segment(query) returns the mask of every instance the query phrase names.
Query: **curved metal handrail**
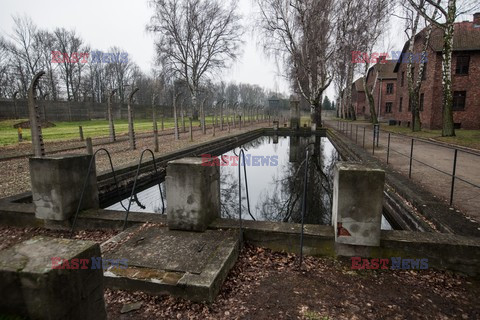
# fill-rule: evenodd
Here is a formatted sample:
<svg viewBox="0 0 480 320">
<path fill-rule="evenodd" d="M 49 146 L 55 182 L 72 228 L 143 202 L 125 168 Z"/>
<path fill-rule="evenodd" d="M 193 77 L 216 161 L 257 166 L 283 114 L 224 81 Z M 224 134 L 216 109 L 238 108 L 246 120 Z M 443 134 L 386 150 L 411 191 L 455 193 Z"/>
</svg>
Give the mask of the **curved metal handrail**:
<svg viewBox="0 0 480 320">
<path fill-rule="evenodd" d="M 240 218 L 241 216 L 241 168 L 240 170 L 241 164 L 241 157 L 243 154 L 244 171 L 245 185 L 247 200 L 247 206 L 248 212 L 251 218 L 255 221 L 257 221 L 256 220 L 252 213 L 251 213 L 249 197 L 248 186 L 248 182 L 246 170 L 245 155 L 244 150 L 245 149 L 241 148 L 238 156 L 239 158 L 238 164 L 239 168 L 238 174 L 239 180 L 239 190 Z"/>
<path fill-rule="evenodd" d="M 90 161 L 88 170 L 87 175 L 85 178 L 83 187 L 79 202 L 77 208 L 72 225 L 70 234 L 70 238 L 73 234 L 73 233 L 76 223 L 77 218 L 82 204 L 85 191 L 86 187 L 90 174 L 91 169 L 94 162 L 96 158 L 97 153 L 101 151 L 104 151 L 107 155 L 109 159 L 110 167 L 113 174 L 114 182 L 115 184 L 118 197 L 120 198 L 120 195 L 118 183 L 116 176 L 116 175 L 111 156 L 108 150 L 104 148 L 99 148 L 101 149 L 96 150 L 92 157 Z M 120 201 L 121 206 L 126 210 L 128 209 L 124 206 L 122 201 Z"/>
<path fill-rule="evenodd" d="M 134 200 L 136 196 L 135 191 L 138 178 L 143 159 L 144 154 L 148 151 L 152 156 L 155 173 L 158 177 L 158 172 L 155 157 L 153 151 L 150 149 L 146 149 L 142 151 L 139 162 L 138 164 L 136 173 L 133 186 L 128 204 L 128 208 L 126 210 L 126 214 L 123 227 L 123 230 L 125 230 L 127 224 L 128 218 L 130 211 L 132 201 L 133 202 L 138 202 Z M 159 182 L 158 185 L 161 199 L 162 203 L 162 214 L 164 214 L 165 210 L 164 201 L 162 192 L 161 187 L 161 182 Z"/>
</svg>

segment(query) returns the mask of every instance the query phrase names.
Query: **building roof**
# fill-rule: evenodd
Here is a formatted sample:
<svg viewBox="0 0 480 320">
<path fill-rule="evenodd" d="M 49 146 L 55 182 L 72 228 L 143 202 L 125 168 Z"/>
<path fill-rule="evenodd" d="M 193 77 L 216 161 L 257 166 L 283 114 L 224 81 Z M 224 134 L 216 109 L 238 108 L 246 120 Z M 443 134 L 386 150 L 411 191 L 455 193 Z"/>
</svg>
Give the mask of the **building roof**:
<svg viewBox="0 0 480 320">
<path fill-rule="evenodd" d="M 380 80 L 395 79 L 397 78 L 396 72 L 395 74 L 394 70 L 397 62 L 394 60 L 387 60 L 383 63 L 377 63 L 370 68 L 367 75 L 367 82 L 371 73 L 375 71 L 375 72 L 378 71 L 378 79 Z"/>
<path fill-rule="evenodd" d="M 473 51 L 480 50 L 480 26 L 475 26 L 473 22 L 466 21 L 464 22 L 455 23 L 454 29 L 453 48 L 454 51 Z M 434 28 L 431 35 L 430 43 L 430 47 L 435 51 L 442 51 L 443 45 L 443 31 L 438 28 Z"/>
<path fill-rule="evenodd" d="M 454 30 L 453 47 L 453 51 L 480 51 L 480 26 L 475 25 L 473 21 L 465 21 L 463 22 L 455 23 Z M 443 48 L 443 31 L 437 27 L 434 27 L 430 38 L 429 45 L 430 49 L 437 52 L 441 52 Z M 427 28 L 425 28 L 415 35 L 415 41 L 423 37 Z M 402 54 L 406 52 L 408 48 L 408 41 L 406 41 L 402 50 Z M 400 61 L 398 61 L 394 69 L 394 72 L 398 72 Z"/>
<path fill-rule="evenodd" d="M 358 92 L 363 92 L 364 90 L 363 81 L 364 77 L 360 77 L 360 78 L 353 82 L 353 88 Z"/>
</svg>

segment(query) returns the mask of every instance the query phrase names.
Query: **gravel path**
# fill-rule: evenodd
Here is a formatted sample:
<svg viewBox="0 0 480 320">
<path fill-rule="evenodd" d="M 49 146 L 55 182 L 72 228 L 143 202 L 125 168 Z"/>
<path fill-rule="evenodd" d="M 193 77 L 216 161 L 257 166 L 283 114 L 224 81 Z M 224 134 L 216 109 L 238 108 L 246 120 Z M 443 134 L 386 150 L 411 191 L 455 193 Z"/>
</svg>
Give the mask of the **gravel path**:
<svg viewBox="0 0 480 320">
<path fill-rule="evenodd" d="M 420 139 L 415 139 L 414 143 L 412 167 L 412 180 L 421 185 L 427 190 L 439 198 L 439 200 L 449 205 L 452 179 L 451 175 L 454 161 L 454 149 L 437 144 L 432 144 Z M 456 169 L 456 177 L 452 210 L 457 209 L 465 215 L 469 220 L 480 222 L 480 188 L 472 185 L 480 186 L 480 156 L 475 153 L 466 152 L 459 148 Z M 387 152 L 388 140 L 388 133 L 382 130 L 379 139 L 379 147 L 376 147 L 374 156 L 385 163 L 388 155 L 389 159 L 389 165 L 396 171 L 408 176 L 410 167 L 411 137 L 391 134 L 390 145 L 390 153 Z M 351 123 L 348 123 L 348 133 L 342 133 L 350 138 L 353 144 L 356 140 L 359 145 L 363 145 L 363 129 L 365 126 L 365 150 L 372 153 L 372 141 L 373 133 L 370 124 L 357 123 L 350 129 Z M 337 127 L 337 121 L 325 121 L 327 125 L 341 133 Z M 359 125 L 358 135 L 356 125 Z"/>
</svg>

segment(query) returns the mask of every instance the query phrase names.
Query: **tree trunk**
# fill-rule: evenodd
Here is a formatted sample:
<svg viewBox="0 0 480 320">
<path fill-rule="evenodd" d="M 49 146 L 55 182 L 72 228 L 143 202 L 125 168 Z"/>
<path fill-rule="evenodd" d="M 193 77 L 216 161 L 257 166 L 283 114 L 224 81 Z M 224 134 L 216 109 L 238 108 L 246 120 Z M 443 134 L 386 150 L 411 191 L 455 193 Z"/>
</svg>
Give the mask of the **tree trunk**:
<svg viewBox="0 0 480 320">
<path fill-rule="evenodd" d="M 354 67 L 352 63 L 348 63 L 347 71 L 347 75 L 345 91 L 345 100 L 346 116 L 347 118 L 352 120 L 356 120 L 355 111 L 352 104 L 352 86 L 354 74 Z"/>
<path fill-rule="evenodd" d="M 371 116 L 371 122 L 374 124 L 378 124 L 378 120 L 375 109 L 374 98 L 369 89 L 368 88 L 366 81 L 366 76 L 363 81 L 366 98 L 367 102 L 368 102 Z"/>
<path fill-rule="evenodd" d="M 410 96 L 411 101 L 412 123 L 412 131 L 415 132 L 421 131 L 421 124 L 419 104 L 419 91 L 417 90 L 413 90 L 411 97 Z"/>
<path fill-rule="evenodd" d="M 443 59 L 442 66 L 443 98 L 443 117 L 442 136 L 455 136 L 453 117 L 453 112 L 452 108 L 453 104 L 451 73 L 452 72 L 451 65 L 452 55 L 453 39 L 456 4 L 456 0 L 448 0 L 448 17 L 446 23 L 446 28 L 444 31 L 444 43 L 442 55 Z"/>
<path fill-rule="evenodd" d="M 323 127 L 322 126 L 322 122 L 321 107 L 321 103 L 317 101 L 312 104 L 311 107 L 311 127 L 314 132 L 317 128 Z"/>
<path fill-rule="evenodd" d="M 174 122 L 174 134 L 175 140 L 179 140 L 179 133 L 177 111 L 177 99 L 179 98 L 174 95 L 173 100 L 173 104 Z"/>
</svg>

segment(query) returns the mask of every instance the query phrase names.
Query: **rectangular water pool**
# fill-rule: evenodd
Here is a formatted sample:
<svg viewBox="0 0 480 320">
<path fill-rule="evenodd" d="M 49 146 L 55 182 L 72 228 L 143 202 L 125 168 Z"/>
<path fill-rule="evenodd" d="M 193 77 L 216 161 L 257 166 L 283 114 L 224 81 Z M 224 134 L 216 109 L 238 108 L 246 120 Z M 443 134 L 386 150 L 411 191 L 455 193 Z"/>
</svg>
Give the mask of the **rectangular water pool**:
<svg viewBox="0 0 480 320">
<path fill-rule="evenodd" d="M 265 221 L 290 222 L 297 223 L 301 222 L 301 213 L 307 146 L 310 153 L 308 172 L 306 211 L 304 219 L 305 223 L 327 225 L 331 224 L 331 211 L 333 176 L 334 164 L 342 159 L 328 138 L 316 135 L 310 136 L 293 136 L 263 136 L 253 140 L 223 154 L 220 161 L 221 215 L 224 218 L 236 219 L 239 215 L 238 182 L 238 157 L 241 147 L 244 151 L 246 168 L 247 181 L 245 181 L 243 161 L 241 166 L 242 192 L 242 219 Z M 131 212 L 141 212 L 162 213 L 162 204 L 158 184 L 137 194 L 138 202 L 131 202 Z M 108 210 L 124 210 L 120 202 L 106 208 Z M 390 223 L 382 216 L 382 229 L 391 229 Z M 165 189 L 162 182 L 161 187 L 164 209 L 167 205 L 166 200 Z M 250 210 L 248 206 L 245 182 L 248 182 L 248 187 Z M 122 204 L 127 207 L 128 199 L 124 199 Z"/>
</svg>

